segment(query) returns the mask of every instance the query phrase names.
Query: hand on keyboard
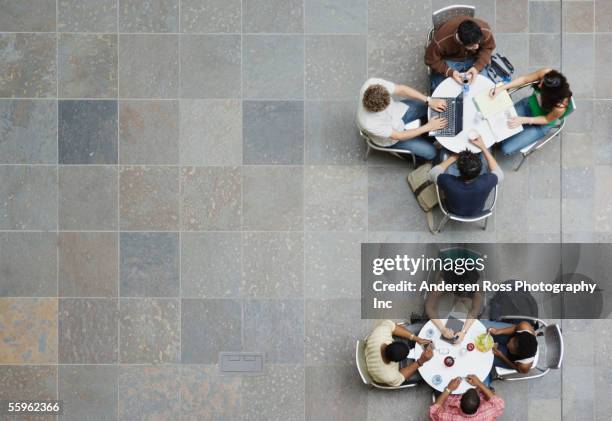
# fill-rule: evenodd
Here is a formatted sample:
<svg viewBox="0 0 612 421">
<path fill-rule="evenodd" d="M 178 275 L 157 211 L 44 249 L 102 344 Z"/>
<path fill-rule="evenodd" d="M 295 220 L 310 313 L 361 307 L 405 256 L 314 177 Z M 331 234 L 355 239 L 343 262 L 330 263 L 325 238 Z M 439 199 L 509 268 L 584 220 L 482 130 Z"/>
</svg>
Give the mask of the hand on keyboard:
<svg viewBox="0 0 612 421">
<path fill-rule="evenodd" d="M 428 131 L 436 131 L 441 129 L 447 126 L 448 122 L 446 118 L 436 116 L 429 120 L 426 126 L 427 126 Z"/>
</svg>

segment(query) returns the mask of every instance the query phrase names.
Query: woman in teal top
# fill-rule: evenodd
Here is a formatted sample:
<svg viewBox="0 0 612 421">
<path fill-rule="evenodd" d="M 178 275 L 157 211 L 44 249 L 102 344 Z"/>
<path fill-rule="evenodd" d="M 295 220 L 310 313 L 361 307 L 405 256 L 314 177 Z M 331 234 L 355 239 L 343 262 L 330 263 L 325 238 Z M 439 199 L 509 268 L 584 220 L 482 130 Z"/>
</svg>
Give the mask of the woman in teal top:
<svg viewBox="0 0 612 421">
<path fill-rule="evenodd" d="M 558 71 L 546 68 L 517 78 L 505 85 L 499 86 L 490 92 L 492 97 L 502 91 L 518 87 L 528 83 L 533 83 L 533 91 L 532 95 L 517 102 L 515 106 L 518 117 L 508 119 L 508 125 L 511 129 L 522 124 L 524 130 L 502 142 L 501 149 L 505 156 L 511 155 L 545 136 L 552 126 L 558 123 L 559 118 L 563 118 L 572 111 L 571 102 L 572 93 L 566 78 Z"/>
</svg>

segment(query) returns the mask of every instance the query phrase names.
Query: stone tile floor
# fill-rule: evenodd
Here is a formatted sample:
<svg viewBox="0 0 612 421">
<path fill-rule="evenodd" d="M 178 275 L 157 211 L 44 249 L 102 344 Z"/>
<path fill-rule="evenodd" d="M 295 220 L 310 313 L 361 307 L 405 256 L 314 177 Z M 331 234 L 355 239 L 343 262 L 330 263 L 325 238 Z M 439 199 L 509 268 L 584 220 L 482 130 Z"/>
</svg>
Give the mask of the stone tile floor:
<svg viewBox="0 0 612 421">
<path fill-rule="evenodd" d="M 352 361 L 354 340 L 366 334 L 373 322 L 359 320 L 359 243 L 367 241 L 432 241 L 423 216 L 405 185 L 409 167 L 404 161 L 375 154 L 366 162 L 353 124 L 358 88 L 369 75 L 426 88 L 423 46 L 432 11 L 452 3 L 445 0 L 0 0 L 0 340 L 0 399 L 64 399 L 64 420 L 209 419 L 350 420 L 425 419 L 429 389 L 382 393 L 361 386 Z M 519 172 L 513 172 L 511 160 L 501 160 L 507 175 L 493 219 L 486 231 L 470 226 L 451 225 L 434 241 L 611 241 L 612 197 L 608 192 L 612 169 L 612 77 L 612 2 L 605 0 L 467 0 L 494 29 L 499 50 L 508 55 L 521 73 L 543 66 L 561 67 L 570 79 L 578 107 L 561 138 L 530 158 Z M 495 385 L 508 404 L 503 420 L 610 420 L 612 323 L 604 321 L 562 321 L 568 347 L 563 369 L 530 383 Z M 217 352 L 224 350 L 266 351 L 268 372 L 262 377 L 221 377 L 216 370 Z"/>
</svg>

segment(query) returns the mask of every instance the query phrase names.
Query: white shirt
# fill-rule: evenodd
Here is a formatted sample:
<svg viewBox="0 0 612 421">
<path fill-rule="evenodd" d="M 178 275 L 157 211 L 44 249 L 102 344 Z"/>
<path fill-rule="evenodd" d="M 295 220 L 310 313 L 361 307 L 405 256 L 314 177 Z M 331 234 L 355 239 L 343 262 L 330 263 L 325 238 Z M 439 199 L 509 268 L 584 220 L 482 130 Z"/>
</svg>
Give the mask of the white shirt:
<svg viewBox="0 0 612 421">
<path fill-rule="evenodd" d="M 365 352 L 365 356 L 368 373 L 376 383 L 394 386 L 399 386 L 406 380 L 399 370 L 399 362 L 389 362 L 387 365 L 383 360 L 381 353 L 381 347 L 383 344 L 388 345 L 394 342 L 392 335 L 396 325 L 392 320 L 383 320 L 372 332 L 368 337 L 366 341 Z"/>
<path fill-rule="evenodd" d="M 405 127 L 402 118 L 408 109 L 408 105 L 398 101 L 394 101 L 392 97 L 389 106 L 382 111 L 374 113 L 367 111 L 363 105 L 363 97 L 366 90 L 372 85 L 381 84 L 389 93 L 391 97 L 395 91 L 396 85 L 392 82 L 378 78 L 370 78 L 365 82 L 360 91 L 357 115 L 357 123 L 360 128 L 372 136 L 372 141 L 380 146 L 386 147 L 391 146 L 398 141 L 390 138 L 392 131 L 403 131 Z"/>
</svg>

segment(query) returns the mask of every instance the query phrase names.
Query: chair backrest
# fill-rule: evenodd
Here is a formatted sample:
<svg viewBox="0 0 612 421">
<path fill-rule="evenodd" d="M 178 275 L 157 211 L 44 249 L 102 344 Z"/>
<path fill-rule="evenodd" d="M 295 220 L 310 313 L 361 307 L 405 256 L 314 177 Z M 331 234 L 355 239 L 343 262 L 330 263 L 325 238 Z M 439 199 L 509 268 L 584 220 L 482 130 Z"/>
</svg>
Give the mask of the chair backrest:
<svg viewBox="0 0 612 421">
<path fill-rule="evenodd" d="M 356 344 L 356 365 L 361 379 L 364 384 L 373 384 L 372 378 L 370 376 L 367 370 L 365 355 L 365 341 L 358 340 Z"/>
<path fill-rule="evenodd" d="M 432 19 L 434 30 L 439 28 L 442 24 L 451 18 L 458 16 L 464 16 L 475 17 L 475 7 L 468 5 L 452 5 L 435 11 L 432 15 Z"/>
<path fill-rule="evenodd" d="M 483 210 L 482 214 L 472 217 L 466 217 L 454 214 L 449 211 L 445 206 L 444 198 L 440 191 L 439 187 L 436 183 L 436 190 L 438 197 L 439 206 L 442 212 L 453 220 L 474 222 L 485 218 L 491 215 L 496 203 L 497 199 L 498 186 L 496 185 L 492 191 L 487 199 L 489 202 L 489 197 L 493 197 L 492 198 L 491 204 Z"/>
<path fill-rule="evenodd" d="M 544 331 L 544 336 L 546 347 L 546 367 L 553 369 L 559 369 L 562 363 L 564 351 L 563 339 L 561 330 L 557 324 L 547 325 Z"/>
</svg>

